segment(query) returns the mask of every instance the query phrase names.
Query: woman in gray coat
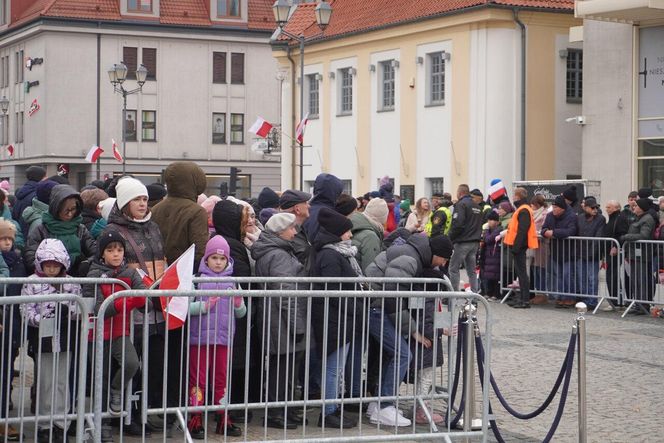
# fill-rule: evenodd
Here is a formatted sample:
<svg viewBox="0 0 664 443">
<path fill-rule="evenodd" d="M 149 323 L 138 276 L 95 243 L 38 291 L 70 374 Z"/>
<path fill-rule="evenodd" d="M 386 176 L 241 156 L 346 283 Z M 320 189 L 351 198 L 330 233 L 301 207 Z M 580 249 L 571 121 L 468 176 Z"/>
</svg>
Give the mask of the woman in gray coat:
<svg viewBox="0 0 664 443">
<path fill-rule="evenodd" d="M 293 392 L 292 380 L 299 380 L 297 372 L 301 364 L 305 347 L 306 317 L 306 300 L 293 297 L 271 297 L 263 299 L 258 311 L 257 323 L 262 332 L 263 354 L 269 359 L 266 366 L 267 396 L 270 402 L 290 400 L 287 395 Z M 304 267 L 295 256 L 292 242 L 297 232 L 294 214 L 280 213 L 272 216 L 267 223 L 263 232 L 251 248 L 251 255 L 256 260 L 255 275 L 261 277 L 284 277 L 285 283 L 268 283 L 265 289 L 292 291 L 296 290 L 298 284 L 286 281 L 289 278 L 305 276 Z M 284 409 L 271 409 L 267 416 L 267 426 L 282 429 L 295 429 L 304 419 L 292 408 L 288 408 L 286 414 Z"/>
</svg>

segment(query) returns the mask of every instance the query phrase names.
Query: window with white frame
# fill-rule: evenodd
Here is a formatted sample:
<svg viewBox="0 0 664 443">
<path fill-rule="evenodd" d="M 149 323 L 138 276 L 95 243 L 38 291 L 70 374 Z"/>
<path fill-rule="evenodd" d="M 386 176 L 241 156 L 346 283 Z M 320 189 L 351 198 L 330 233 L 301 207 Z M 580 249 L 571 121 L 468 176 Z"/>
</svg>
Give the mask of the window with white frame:
<svg viewBox="0 0 664 443">
<path fill-rule="evenodd" d="M 352 114 L 353 106 L 353 78 L 351 70 L 353 68 L 343 68 L 338 71 L 339 77 L 339 110 L 338 115 L 348 115 Z"/>
<path fill-rule="evenodd" d="M 15 59 L 16 65 L 15 74 L 15 83 L 19 84 L 23 82 L 24 78 L 24 62 L 23 64 L 24 56 L 24 50 L 21 49 L 15 53 Z"/>
<path fill-rule="evenodd" d="M 148 12 L 146 13 L 152 12 L 152 0 L 127 0 L 127 11 L 130 12 Z"/>
<path fill-rule="evenodd" d="M 444 104 L 445 96 L 445 53 L 442 51 L 427 54 L 427 105 L 431 106 Z"/>
<path fill-rule="evenodd" d="M 9 117 L 8 115 L 4 115 L 0 117 L 0 122 L 1 126 L 0 131 L 0 144 L 5 145 L 9 144 Z"/>
<path fill-rule="evenodd" d="M 7 15 L 8 7 L 8 2 L 5 0 L 0 0 L 0 26 L 8 24 L 8 13 Z"/>
<path fill-rule="evenodd" d="M 319 117 L 319 85 L 318 74 L 310 74 L 306 76 L 308 92 L 308 113 L 310 119 L 315 119 Z"/>
<path fill-rule="evenodd" d="M 17 112 L 16 115 L 16 129 L 15 140 L 18 144 L 24 141 L 24 113 L 22 112 Z"/>
<path fill-rule="evenodd" d="M 582 99 L 583 53 L 581 49 L 567 49 L 566 83 L 566 98 L 568 103 L 581 103 Z"/>
<path fill-rule="evenodd" d="M 379 110 L 384 111 L 394 110 L 395 102 L 395 68 L 392 60 L 380 62 L 379 67 L 380 82 L 379 86 L 380 94 Z"/>
</svg>

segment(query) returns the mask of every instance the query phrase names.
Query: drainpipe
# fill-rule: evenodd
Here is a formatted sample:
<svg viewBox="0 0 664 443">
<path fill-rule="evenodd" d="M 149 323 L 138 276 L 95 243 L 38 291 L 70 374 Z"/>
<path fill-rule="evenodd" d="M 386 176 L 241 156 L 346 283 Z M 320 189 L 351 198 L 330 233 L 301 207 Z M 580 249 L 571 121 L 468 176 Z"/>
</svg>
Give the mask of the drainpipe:
<svg viewBox="0 0 664 443">
<path fill-rule="evenodd" d="M 295 122 L 295 113 L 294 109 L 296 97 L 295 91 L 296 87 L 296 67 L 295 62 L 291 55 L 291 48 L 289 44 L 287 48 L 287 58 L 291 65 L 291 120 L 291 133 L 294 138 L 296 129 Z M 296 160 L 295 145 L 291 139 L 292 162 L 291 167 L 291 189 L 296 189 L 296 173 L 297 167 Z M 283 148 L 283 141 L 282 143 L 282 150 Z"/>
<path fill-rule="evenodd" d="M 97 146 L 100 146 L 101 141 L 100 140 L 101 111 L 100 95 L 101 83 L 101 33 L 97 33 L 97 74 L 96 97 L 97 104 L 96 115 L 96 140 Z M 100 181 L 101 172 L 100 159 L 98 159 L 96 163 L 96 179 Z M 98 21 L 98 28 L 100 27 L 100 23 Z"/>
<path fill-rule="evenodd" d="M 514 7 L 513 11 L 515 23 L 520 27 L 521 31 L 521 98 L 520 135 L 521 139 L 520 154 L 521 163 L 520 174 L 520 180 L 526 180 L 526 27 L 524 23 L 520 21 L 518 15 L 519 9 Z"/>
</svg>

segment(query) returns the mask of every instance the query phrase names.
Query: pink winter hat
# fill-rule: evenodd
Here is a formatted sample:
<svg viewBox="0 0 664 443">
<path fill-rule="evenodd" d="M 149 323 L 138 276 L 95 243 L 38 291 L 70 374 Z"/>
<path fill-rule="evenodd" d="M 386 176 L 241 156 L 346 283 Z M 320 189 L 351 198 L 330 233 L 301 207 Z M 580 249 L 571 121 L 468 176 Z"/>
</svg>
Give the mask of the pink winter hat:
<svg viewBox="0 0 664 443">
<path fill-rule="evenodd" d="M 211 255 L 215 254 L 219 254 L 224 256 L 228 259 L 230 259 L 230 247 L 226 240 L 220 235 L 216 235 L 207 242 L 205 252 L 201 262 L 205 262 Z"/>
<path fill-rule="evenodd" d="M 200 204 L 206 211 L 208 215 L 208 217 L 210 217 L 213 209 L 217 202 L 221 201 L 221 198 L 215 195 L 208 197 L 202 202 Z"/>
</svg>

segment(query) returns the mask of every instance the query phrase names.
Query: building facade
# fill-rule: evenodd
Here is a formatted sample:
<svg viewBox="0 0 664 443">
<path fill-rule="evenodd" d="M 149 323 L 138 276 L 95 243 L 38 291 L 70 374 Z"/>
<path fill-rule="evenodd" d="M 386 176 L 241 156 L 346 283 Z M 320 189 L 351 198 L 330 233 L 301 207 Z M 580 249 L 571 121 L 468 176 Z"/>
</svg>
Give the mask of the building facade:
<svg viewBox="0 0 664 443">
<path fill-rule="evenodd" d="M 142 64 L 149 70 L 142 92 L 127 97 L 125 170 L 148 183 L 160 181 L 162 171 L 174 160 L 196 161 L 208 174 L 208 191 L 218 193 L 221 182 L 228 182 L 231 167 L 238 168 L 238 194 L 246 197 L 265 186 L 278 186 L 280 179 L 279 158 L 250 149 L 255 140 L 248 129 L 258 116 L 277 121 L 279 112 L 279 83 L 269 41 L 274 26 L 269 0 L 196 0 L 181 2 L 176 0 L 42 1 L 1 0 L 3 25 L 0 29 L 0 94 L 9 99 L 9 110 L 0 120 L 2 146 L 13 145 L 14 155 L 2 148 L 0 176 L 18 186 L 25 180 L 24 170 L 33 163 L 45 166 L 49 175 L 67 171 L 71 183 L 78 187 L 98 177 L 103 178 L 122 172 L 122 166 L 112 156 L 112 139 L 122 148 L 123 98 L 114 92 L 107 73 L 109 67 L 124 60 L 129 72 L 124 85 L 126 89 L 137 88 L 134 71 Z M 85 162 L 85 155 L 94 144 L 104 149 L 99 166 Z"/>
<path fill-rule="evenodd" d="M 629 191 L 643 187 L 652 187 L 655 196 L 664 195 L 664 5 L 660 2 L 636 0 L 587 0 L 576 2 L 576 16 L 583 18 L 584 78 L 586 86 L 583 107 L 586 123 L 583 129 L 583 177 L 602 181 L 603 195 L 624 202 Z"/>
<path fill-rule="evenodd" d="M 321 37 L 315 23 L 312 5 L 303 4 L 293 10 L 286 31 L 314 38 L 304 49 L 304 82 L 299 79 L 299 52 L 297 46 L 284 47 L 285 39 L 278 36 L 274 54 L 284 72 L 282 120 L 286 132 L 293 131 L 299 117 L 299 93 L 304 91 L 304 113 L 310 115 L 304 139 L 303 180 L 310 185 L 319 172 L 331 172 L 345 181 L 347 191 L 356 194 L 376 189 L 379 178 L 386 175 L 395 179 L 395 192 L 411 197 L 452 190 L 461 182 L 486 190 L 492 178 L 500 178 L 506 183 L 521 179 L 561 179 L 581 176 L 581 128 L 565 121 L 581 112 L 580 96 L 574 96 L 574 88 L 568 88 L 571 61 L 581 49 L 580 43 L 569 43 L 569 28 L 581 23 L 573 17 L 573 2 L 476 1 L 472 6 L 453 9 L 449 2 L 420 2 L 402 10 L 389 2 L 338 0 L 333 3 L 332 21 Z M 299 179 L 299 146 L 284 146 L 282 153 L 282 188 L 293 186 Z M 521 50 L 525 41 L 525 60 Z"/>
</svg>

